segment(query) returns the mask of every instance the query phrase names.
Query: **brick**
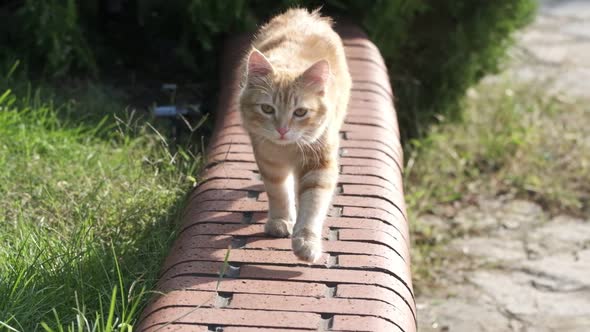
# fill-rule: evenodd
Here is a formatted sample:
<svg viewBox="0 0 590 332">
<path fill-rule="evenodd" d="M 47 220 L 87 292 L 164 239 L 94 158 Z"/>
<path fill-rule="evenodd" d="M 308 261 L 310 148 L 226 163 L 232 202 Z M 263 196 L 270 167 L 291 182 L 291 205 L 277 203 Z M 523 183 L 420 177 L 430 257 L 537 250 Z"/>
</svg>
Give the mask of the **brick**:
<svg viewBox="0 0 590 332">
<path fill-rule="evenodd" d="M 346 229 L 349 228 L 353 230 L 363 229 L 372 230 L 377 230 L 382 231 L 386 233 L 395 238 L 400 239 L 399 242 L 405 239 L 397 228 L 383 221 L 376 219 L 364 219 L 360 218 L 340 217 L 327 217 L 325 223 L 325 227 L 342 229 L 342 228 Z M 339 230 L 340 234 L 343 230 Z"/>
<path fill-rule="evenodd" d="M 338 254 L 339 258 L 343 254 L 353 254 L 356 256 L 371 255 L 378 256 L 394 260 L 401 259 L 403 260 L 399 254 L 391 248 L 382 244 L 366 243 L 347 241 L 324 241 L 324 250 L 325 252 Z M 354 267 L 351 264 L 350 267 Z"/>
<path fill-rule="evenodd" d="M 367 125 L 349 124 L 345 123 L 342 127 L 341 131 L 353 133 L 361 133 L 370 132 L 376 135 L 378 135 L 386 138 L 389 137 L 397 132 L 392 130 L 379 127 L 371 126 Z"/>
<path fill-rule="evenodd" d="M 216 189 L 224 189 L 245 190 L 260 191 L 264 191 L 264 187 L 262 182 L 257 180 L 228 179 L 213 179 L 215 180 L 210 180 L 203 183 L 198 187 L 194 191 L 194 193 L 200 193 L 207 190 Z"/>
<path fill-rule="evenodd" d="M 239 116 L 235 116 L 235 115 L 239 115 L 238 112 L 231 112 L 230 114 L 233 116 L 228 116 L 224 119 L 222 128 L 220 129 L 222 130 L 229 127 L 236 126 L 241 126 L 241 120 Z"/>
<path fill-rule="evenodd" d="M 216 154 L 208 157 L 207 162 L 210 163 L 215 163 L 220 161 L 243 162 L 255 162 L 255 159 L 253 154 L 247 153 L 230 153 L 226 154 Z"/>
<path fill-rule="evenodd" d="M 363 74 L 376 73 L 378 76 L 374 78 L 378 78 L 387 77 L 387 69 L 383 63 L 375 58 L 370 57 L 371 53 L 369 53 L 355 49 L 351 54 L 347 54 L 346 58 L 353 69 L 359 67 L 367 71 Z M 379 82 L 384 86 L 389 85 L 387 80 L 384 81 L 380 79 L 373 79 L 374 81 Z M 390 91 L 387 95 L 391 101 L 392 95 Z M 360 75 L 353 75 L 356 77 Z"/>
<path fill-rule="evenodd" d="M 258 213 L 254 213 L 252 216 L 252 223 L 262 223 L 267 221 L 268 212 L 258 212 Z M 259 196 L 259 198 L 267 194 L 265 193 L 261 193 Z"/>
<path fill-rule="evenodd" d="M 359 298 L 380 300 L 391 304 L 399 308 L 406 306 L 415 318 L 415 312 L 414 301 L 408 302 L 398 293 L 387 288 L 376 285 L 367 285 L 345 284 L 339 284 L 336 288 L 335 296 L 342 298 Z"/>
<path fill-rule="evenodd" d="M 266 203 L 253 200 L 249 199 L 243 199 L 241 200 L 219 200 L 209 201 L 205 204 L 200 204 L 196 207 L 196 211 L 221 211 L 244 212 L 253 212 L 266 211 L 268 206 Z"/>
<path fill-rule="evenodd" d="M 398 168 L 401 173 L 402 165 L 394 158 L 385 153 L 378 150 L 371 149 L 349 148 L 342 148 L 341 151 L 341 156 L 344 157 L 367 158 L 372 159 L 377 159 L 382 161 L 388 164 L 389 166 L 394 167 L 394 166 Z"/>
<path fill-rule="evenodd" d="M 373 197 L 379 197 L 387 200 L 395 204 L 404 206 L 404 200 L 403 193 L 399 190 L 392 191 L 381 187 L 377 187 L 372 185 L 366 185 L 344 184 L 342 187 L 342 194 L 347 195 L 351 195 Z"/>
<path fill-rule="evenodd" d="M 239 112 L 230 112 L 224 119 L 223 123 L 217 128 L 215 129 L 218 129 L 220 133 L 224 130 L 231 127 L 238 126 L 236 127 L 241 127 L 242 122 L 239 116 Z"/>
<path fill-rule="evenodd" d="M 250 144 L 250 139 L 248 135 L 242 134 L 232 134 L 234 135 L 219 136 L 215 136 L 209 144 L 209 149 L 213 149 L 220 145 L 225 144 Z"/>
<path fill-rule="evenodd" d="M 376 331 L 401 332 L 412 332 L 409 330 L 404 331 L 397 325 L 382 318 L 363 316 L 355 316 L 335 315 L 333 321 L 332 330 L 339 331 L 367 331 L 371 332 Z"/>
<path fill-rule="evenodd" d="M 347 54 L 347 59 L 350 67 L 352 68 L 354 73 L 353 77 L 357 79 L 366 78 L 364 79 L 377 82 L 382 85 L 384 90 L 388 91 L 388 96 L 391 100 L 392 96 L 391 88 L 386 80 L 374 79 L 377 78 L 382 78 L 387 76 L 387 70 L 385 66 L 382 62 L 375 58 L 370 57 L 370 53 L 357 49 L 350 54 Z M 362 69 L 367 69 L 365 73 L 357 69 L 358 67 L 362 67 Z"/>
<path fill-rule="evenodd" d="M 174 252 L 178 251 L 181 252 L 189 250 L 193 250 L 197 248 L 210 248 L 225 249 L 232 244 L 234 237 L 229 235 L 198 235 L 190 237 L 190 240 L 177 242 L 174 244 L 170 251 Z"/>
<path fill-rule="evenodd" d="M 382 100 L 378 99 L 366 98 L 364 96 L 360 96 L 357 94 L 351 96 L 349 103 L 349 110 L 353 111 L 358 108 L 359 109 L 364 109 L 367 111 L 371 111 L 371 110 L 379 112 L 394 112 L 394 105 L 390 102 L 386 102 Z"/>
<path fill-rule="evenodd" d="M 246 239 L 246 243 L 244 248 L 251 249 L 263 249 L 282 250 L 291 250 L 291 238 L 277 238 L 255 237 L 251 237 Z"/>
<path fill-rule="evenodd" d="M 391 142 L 383 143 L 384 142 L 364 141 L 354 141 L 345 139 L 340 141 L 340 148 L 354 148 L 369 149 L 378 150 L 387 154 L 396 160 L 402 160 L 402 152 L 400 143 Z"/>
<path fill-rule="evenodd" d="M 385 102 L 389 102 L 391 98 L 388 94 L 383 92 L 379 89 L 375 89 L 374 87 L 362 87 L 354 86 L 353 84 L 351 91 L 352 95 L 356 94 L 361 95 L 364 97 L 368 97 L 373 98 L 384 101 Z"/>
<path fill-rule="evenodd" d="M 341 215 L 340 214 L 341 208 L 336 206 L 330 206 L 328 210 L 327 216 L 337 217 Z"/>
<path fill-rule="evenodd" d="M 338 32 L 342 35 L 343 33 L 346 37 L 348 35 L 345 29 L 349 28 L 349 29 L 353 30 L 352 33 L 348 32 L 355 37 L 348 37 L 343 39 L 343 43 L 348 53 L 348 48 L 357 48 L 361 49 L 371 56 L 377 59 L 381 59 L 381 56 L 377 47 L 370 41 L 364 36 L 362 37 L 357 37 L 358 33 L 357 30 L 352 27 L 348 27 L 339 27 Z"/>
<path fill-rule="evenodd" d="M 221 163 L 210 168 L 204 172 L 202 176 L 203 182 L 208 180 L 219 179 L 226 179 L 230 178 L 234 179 L 255 180 L 257 179 L 257 174 L 251 170 L 245 169 L 241 169 L 226 167 L 225 163 Z M 247 164 L 252 165 L 251 162 Z"/>
<path fill-rule="evenodd" d="M 222 168 L 226 170 L 241 170 L 254 171 L 258 171 L 258 167 L 255 163 L 247 162 L 229 162 L 225 161 L 217 164 L 212 165 L 208 168 L 206 168 L 204 173 L 206 174 L 209 170 L 218 168 Z"/>
<path fill-rule="evenodd" d="M 379 69 L 379 67 L 371 63 L 368 64 L 368 66 L 363 66 L 360 68 L 359 64 L 364 65 L 368 63 L 366 62 L 357 61 L 350 62 L 356 66 L 350 66 L 349 69 L 351 75 L 357 79 L 368 80 L 377 82 L 387 80 L 387 75 L 384 71 Z M 364 93 L 359 95 L 363 97 L 367 95 Z M 384 101 L 388 101 L 385 98 Z M 391 100 L 391 98 L 388 99 Z"/>
<path fill-rule="evenodd" d="M 394 275 L 406 285 L 409 291 L 411 288 L 411 274 L 407 263 L 399 256 L 390 255 L 385 257 L 376 254 L 372 256 L 364 255 L 338 255 L 338 267 L 341 268 L 362 269 L 381 270 L 386 271 Z"/>
<path fill-rule="evenodd" d="M 385 198 L 379 197 L 368 196 L 346 195 L 339 195 L 334 198 L 333 202 L 334 206 L 348 207 L 352 207 L 371 208 L 380 210 L 392 215 L 396 218 L 402 217 L 407 223 L 407 217 L 405 211 L 404 206 L 398 206 L 397 204 L 393 204 L 392 201 Z"/>
<path fill-rule="evenodd" d="M 385 69 L 376 62 L 361 56 L 362 57 L 353 57 L 349 58 L 349 68 L 350 72 L 354 78 L 358 80 L 369 81 L 378 83 L 386 88 L 387 83 L 388 79 L 387 70 Z M 392 94 L 388 91 L 385 95 L 384 101 L 392 101 Z M 367 94 L 365 93 L 360 95 L 363 96 Z"/>
<path fill-rule="evenodd" d="M 183 220 L 185 220 L 182 230 L 186 229 L 200 223 L 238 223 L 242 222 L 244 218 L 243 214 L 239 213 L 223 211 L 213 211 L 197 212 L 192 209 L 188 209 L 183 216 Z"/>
<path fill-rule="evenodd" d="M 342 216 L 346 217 L 350 217 L 371 218 L 381 220 L 386 222 L 399 229 L 401 234 L 407 239 L 408 235 L 408 229 L 407 222 L 404 218 L 403 215 L 395 216 L 384 211 L 370 208 L 352 207 L 347 207 L 342 208 Z"/>
<path fill-rule="evenodd" d="M 217 146 L 213 149 L 208 152 L 209 156 L 218 154 L 239 153 L 253 153 L 252 147 L 250 145 L 242 144 L 222 144 L 224 145 L 219 145 Z"/>
<path fill-rule="evenodd" d="M 231 249 L 228 258 L 229 262 L 241 263 L 270 264 L 299 264 L 302 262 L 290 251 L 268 251 L 263 254 L 258 250 L 235 249 Z M 172 252 L 166 262 L 165 266 L 171 266 L 181 262 L 196 261 L 223 261 L 227 253 L 227 249 L 199 248 L 198 249 Z M 326 265 L 327 261 L 327 255 L 325 254 L 313 265 Z"/>
<path fill-rule="evenodd" d="M 340 27 L 336 27 L 339 34 L 346 36 L 343 40 L 343 43 L 347 50 L 350 47 L 356 47 L 361 49 L 367 52 L 372 57 L 376 59 L 382 59 L 378 49 L 371 41 L 367 39 L 366 35 L 351 26 L 344 26 Z M 353 31 L 348 32 L 344 29 L 349 29 Z"/>
<path fill-rule="evenodd" d="M 369 98 L 373 99 L 378 100 L 384 103 L 391 103 L 391 94 L 381 85 L 375 84 L 378 81 L 372 80 L 362 80 L 363 77 L 359 77 L 356 81 L 357 82 L 353 81 L 351 92 L 352 96 L 363 98 Z M 376 72 L 376 76 L 380 76 L 384 74 Z M 367 75 L 362 75 L 366 78 L 368 78 Z M 364 82 L 360 85 L 359 82 Z M 367 84 L 370 82 L 374 84 Z"/>
<path fill-rule="evenodd" d="M 380 165 L 373 166 L 361 165 L 341 165 L 340 177 L 345 178 L 357 178 L 362 179 L 362 181 L 368 180 L 371 177 L 378 177 L 381 181 L 377 185 L 384 187 L 390 187 L 394 184 L 398 184 L 400 181 L 390 181 L 390 176 L 400 177 L 399 172 L 392 168 L 388 167 L 383 167 Z M 377 183 L 365 183 L 368 184 L 374 185 Z M 385 185 L 386 182 L 389 186 Z M 358 182 L 362 184 L 364 182 Z"/>
<path fill-rule="evenodd" d="M 316 328 L 304 329 L 295 329 L 281 328 L 279 329 L 271 328 L 249 327 L 239 326 L 228 326 L 230 327 L 225 327 L 223 328 L 223 332 L 289 332 L 293 332 L 311 330 L 317 330 Z"/>
<path fill-rule="evenodd" d="M 198 235 L 219 235 L 250 236 L 264 236 L 264 224 L 241 224 L 237 223 L 227 224 L 205 223 L 200 223 L 191 225 L 183 230 L 180 236 L 189 238 Z"/>
<path fill-rule="evenodd" d="M 386 96 L 391 100 L 392 94 L 391 90 L 386 87 L 385 84 L 381 84 L 376 81 L 372 80 L 364 80 L 366 81 L 360 80 L 353 80 L 353 82 L 352 89 L 369 90 L 373 90 L 378 92 Z"/>
<path fill-rule="evenodd" d="M 232 85 L 227 87 L 229 89 L 235 88 L 236 89 L 233 94 L 233 96 L 230 92 L 230 95 L 232 95 L 232 100 L 227 101 L 227 106 L 223 108 L 223 112 L 228 115 L 239 115 L 239 103 L 237 95 L 239 91 L 239 88 L 235 87 Z M 237 77 L 233 77 L 232 81 L 236 82 L 234 81 L 239 78 Z"/>
<path fill-rule="evenodd" d="M 386 116 L 385 113 L 393 113 L 395 112 L 393 104 L 381 103 L 377 103 L 373 101 L 369 101 L 360 99 L 351 99 L 349 102 L 347 115 L 358 116 Z"/>
<path fill-rule="evenodd" d="M 167 322 L 174 321 L 181 324 L 189 324 L 192 322 L 198 322 L 202 324 L 229 325 L 248 326 L 280 327 L 301 328 L 317 328 L 321 320 L 320 315 L 316 314 L 257 310 L 249 310 L 206 308 L 200 308 L 196 310 L 192 307 L 172 307 L 164 308 L 147 317 L 138 328 L 138 331 L 160 324 Z"/>
<path fill-rule="evenodd" d="M 209 292 L 200 291 L 196 292 L 190 291 L 176 290 L 178 291 L 172 291 L 157 297 L 151 304 L 152 312 L 165 307 L 178 306 L 180 307 L 185 306 L 192 306 L 197 305 L 206 307 L 211 306 L 215 303 L 216 292 L 208 291 Z"/>
<path fill-rule="evenodd" d="M 388 320 L 397 321 L 401 324 L 405 323 L 403 328 L 408 328 L 413 325 L 413 321 L 409 321 L 407 315 L 394 306 L 385 303 L 380 301 L 331 298 L 320 298 L 289 296 L 263 295 L 254 295 L 238 294 L 233 296 L 230 306 L 231 308 L 246 309 L 260 309 L 286 311 L 323 313 L 351 314 L 373 316 L 379 317 Z"/>
<path fill-rule="evenodd" d="M 235 111 L 226 110 L 228 111 L 225 118 L 224 117 L 224 121 L 227 119 L 232 119 L 230 120 L 237 119 L 241 119 L 241 116 L 239 110 L 237 109 L 238 105 L 238 101 L 237 100 L 232 102 L 232 105 L 234 105 L 236 109 L 235 108 Z M 237 99 L 237 96 L 236 97 Z"/>
<path fill-rule="evenodd" d="M 361 175 L 345 174 L 341 174 L 338 179 L 340 185 L 349 184 L 359 184 L 370 185 L 384 188 L 393 191 L 399 190 L 394 185 L 394 184 L 380 177 L 373 175 Z M 363 167 L 359 167 L 360 169 L 365 168 Z"/>
<path fill-rule="evenodd" d="M 247 132 L 240 126 L 227 126 L 218 131 L 218 135 L 220 136 L 235 135 L 247 135 Z"/>
<path fill-rule="evenodd" d="M 403 188 L 402 183 L 401 174 L 392 170 L 393 169 L 388 168 L 369 166 L 350 166 L 342 165 L 340 178 L 348 179 L 351 184 L 359 184 L 376 185 L 387 188 L 397 188 L 393 191 L 399 191 Z M 377 177 L 381 179 L 381 182 L 376 182 L 371 180 L 370 177 Z M 358 178 L 368 182 L 353 181 L 354 178 Z"/>
<path fill-rule="evenodd" d="M 345 123 L 352 125 L 361 125 L 378 127 L 390 131 L 395 132 L 394 126 L 388 121 L 383 121 L 390 116 L 374 114 L 366 115 L 368 114 L 362 115 L 357 115 L 354 113 L 346 117 Z"/>
<path fill-rule="evenodd" d="M 353 83 L 353 87 L 358 86 L 370 86 L 375 89 L 383 92 L 391 97 L 392 96 L 392 92 L 391 87 L 387 84 L 383 84 L 377 81 L 368 79 L 363 79 L 363 77 L 354 77 L 352 81 Z"/>
<path fill-rule="evenodd" d="M 226 200 L 230 201 L 235 200 L 245 200 L 249 199 L 249 195 L 248 191 L 238 190 L 230 190 L 221 189 L 217 190 L 210 190 L 203 192 L 194 195 L 191 199 L 187 204 L 192 204 L 193 200 L 197 200 L 196 204 L 202 204 L 207 201 L 211 201 Z"/>
<path fill-rule="evenodd" d="M 381 285 L 400 293 L 406 301 L 413 301 L 413 295 L 400 280 L 391 275 L 384 272 L 376 271 L 337 269 L 328 269 L 294 266 L 270 266 L 250 264 L 246 264 L 240 267 L 240 278 L 246 278 L 280 280 L 295 280 L 317 282 L 342 283 L 348 283 L 366 285 Z"/>
<path fill-rule="evenodd" d="M 398 235 L 397 237 L 387 232 L 379 230 L 369 229 L 340 229 L 338 232 L 338 239 L 342 241 L 358 241 L 361 245 L 370 242 L 382 244 L 395 250 L 406 262 L 410 262 L 408 247 L 403 238 Z"/>
<path fill-rule="evenodd" d="M 351 140 L 368 140 L 381 142 L 385 143 L 388 141 L 392 140 L 396 140 L 397 138 L 389 136 L 385 136 L 369 131 L 366 131 L 362 132 L 347 132 L 346 137 Z"/>
<path fill-rule="evenodd" d="M 347 157 L 343 157 L 339 159 L 339 164 L 343 166 L 349 166 L 378 167 L 385 168 L 391 171 L 395 172 L 399 172 L 399 168 L 395 165 L 391 165 L 388 163 L 377 159 L 361 158 Z"/>
<path fill-rule="evenodd" d="M 333 199 L 333 203 L 335 206 L 352 207 L 370 208 L 379 210 L 387 213 L 391 215 L 396 218 L 401 218 L 406 221 L 406 216 L 402 212 L 401 208 L 396 205 L 385 199 L 372 197 L 362 196 L 356 196 L 338 195 Z"/>
<path fill-rule="evenodd" d="M 171 279 L 195 274 L 215 276 L 217 277 L 223 266 L 223 262 L 192 261 L 193 262 L 185 262 L 163 268 L 161 272 L 160 281 L 165 282 Z"/>
<path fill-rule="evenodd" d="M 266 192 L 261 192 L 258 196 L 257 200 L 259 201 L 268 202 L 268 196 Z"/>
<path fill-rule="evenodd" d="M 171 324 L 163 327 L 164 323 L 160 323 L 162 324 L 157 324 L 149 328 L 139 330 L 137 331 L 154 332 L 209 332 L 208 326 L 206 325 L 184 324 Z"/>
<path fill-rule="evenodd" d="M 388 118 L 386 107 L 382 105 L 367 105 L 363 106 L 359 105 L 355 106 L 355 104 L 350 104 L 348 108 L 347 116 L 358 117 L 375 117 L 382 118 L 384 122 Z M 397 130 L 391 126 L 388 128 L 394 132 Z M 397 141 L 395 139 L 388 141 L 393 142 Z"/>
<path fill-rule="evenodd" d="M 372 110 L 382 110 L 379 112 L 389 112 L 395 114 L 394 109 L 394 105 L 391 100 L 388 100 L 384 98 L 380 98 L 372 94 L 368 94 L 363 91 L 359 91 L 351 90 L 351 99 L 348 101 L 350 106 L 349 110 L 358 109 L 364 108 Z M 355 79 L 357 81 L 372 82 L 377 83 L 370 74 L 363 75 L 359 74 Z"/>
<path fill-rule="evenodd" d="M 377 54 L 377 52 L 369 49 L 357 47 L 349 47 L 345 46 L 347 61 L 355 61 L 355 59 L 361 59 L 375 64 L 376 67 L 385 72 L 387 71 L 386 67 L 384 63 Z"/>
<path fill-rule="evenodd" d="M 357 66 L 350 66 L 349 70 L 352 76 L 361 79 L 377 81 L 387 80 L 387 74 L 385 73 L 376 66 L 373 68 L 366 68 L 369 69 L 374 69 L 369 72 L 365 71 L 365 65 L 362 69 Z M 359 96 L 364 97 L 372 97 L 365 92 L 359 94 Z M 385 99 L 384 97 L 382 100 L 385 102 L 391 100 L 391 98 Z M 355 61 L 355 64 L 359 64 L 359 61 Z"/>
<path fill-rule="evenodd" d="M 347 254 L 358 254 L 375 255 L 389 257 L 397 256 L 394 250 L 385 245 L 370 243 L 339 241 L 323 241 L 323 251 L 327 253 Z M 263 238 L 247 238 L 245 248 L 248 249 L 261 249 L 284 250 L 291 251 L 291 239 L 287 238 L 283 239 Z M 221 248 L 226 248 L 227 246 Z"/>
<path fill-rule="evenodd" d="M 386 120 L 390 117 L 387 113 L 393 109 L 392 105 L 387 105 L 376 101 L 366 100 L 357 100 L 351 99 L 351 100 L 348 106 L 347 116 L 364 116 L 382 118 L 383 121 L 392 122 Z M 398 130 L 392 126 L 386 125 L 388 126 L 383 125 L 381 126 L 393 132 Z M 346 119 L 345 122 L 346 125 Z"/>
<path fill-rule="evenodd" d="M 188 276 L 184 277 L 178 277 L 166 280 L 157 286 L 163 292 L 168 292 L 174 290 L 191 290 L 214 291 L 234 293 L 255 294 L 294 295 L 301 296 L 320 297 L 325 295 L 327 288 L 325 284 L 310 282 L 296 282 L 284 281 L 262 280 L 219 278 L 213 277 Z M 217 287 L 219 280 L 219 287 Z"/>
</svg>

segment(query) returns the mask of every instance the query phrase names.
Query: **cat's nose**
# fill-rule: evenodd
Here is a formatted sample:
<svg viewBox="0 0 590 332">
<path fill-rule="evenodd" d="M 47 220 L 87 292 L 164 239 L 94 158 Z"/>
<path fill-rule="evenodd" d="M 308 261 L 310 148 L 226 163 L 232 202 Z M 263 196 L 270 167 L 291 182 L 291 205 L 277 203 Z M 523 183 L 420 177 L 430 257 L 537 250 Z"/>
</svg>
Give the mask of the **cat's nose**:
<svg viewBox="0 0 590 332">
<path fill-rule="evenodd" d="M 286 127 L 282 127 L 280 128 L 276 128 L 277 132 L 282 136 L 284 136 L 289 130 L 290 129 Z"/>
</svg>

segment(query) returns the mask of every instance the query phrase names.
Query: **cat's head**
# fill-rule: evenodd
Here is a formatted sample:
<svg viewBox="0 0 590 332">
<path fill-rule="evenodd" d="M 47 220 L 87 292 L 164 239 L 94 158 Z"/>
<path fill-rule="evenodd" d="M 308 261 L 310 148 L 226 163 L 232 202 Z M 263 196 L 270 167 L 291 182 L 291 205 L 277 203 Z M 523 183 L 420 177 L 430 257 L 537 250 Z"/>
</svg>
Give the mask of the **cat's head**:
<svg viewBox="0 0 590 332">
<path fill-rule="evenodd" d="M 315 142 L 325 129 L 328 117 L 327 106 L 325 98 L 327 84 L 330 74 L 329 63 L 325 60 L 320 60 L 299 73 L 288 72 L 274 67 L 268 59 L 255 48 L 249 55 L 244 69 L 245 75 L 242 90 L 240 96 L 240 104 L 244 127 L 252 134 L 266 139 L 276 144 L 299 144 L 303 145 Z"/>
</svg>

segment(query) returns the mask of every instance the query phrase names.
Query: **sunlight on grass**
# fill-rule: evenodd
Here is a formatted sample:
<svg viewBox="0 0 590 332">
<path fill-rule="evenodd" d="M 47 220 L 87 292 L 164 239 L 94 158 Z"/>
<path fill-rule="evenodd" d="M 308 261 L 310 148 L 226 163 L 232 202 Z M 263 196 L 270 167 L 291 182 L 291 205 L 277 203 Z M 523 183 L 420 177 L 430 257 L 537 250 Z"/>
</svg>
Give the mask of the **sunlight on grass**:
<svg viewBox="0 0 590 332">
<path fill-rule="evenodd" d="M 124 109 L 108 93 L 98 94 L 94 92 L 80 101 L 55 105 L 28 86 L 14 93 L 7 88 L 23 83 L 12 80 L 1 83 L 0 113 L 0 249 L 0 330 L 21 331 L 93 331 L 130 331 L 155 279 L 162 260 L 174 235 L 174 221 L 187 191 L 193 184 L 200 160 L 187 153 L 170 154 L 159 136 L 142 121 L 130 116 L 118 121 L 112 116 L 76 121 L 76 111 L 83 117 L 88 115 L 107 114 Z"/>
</svg>

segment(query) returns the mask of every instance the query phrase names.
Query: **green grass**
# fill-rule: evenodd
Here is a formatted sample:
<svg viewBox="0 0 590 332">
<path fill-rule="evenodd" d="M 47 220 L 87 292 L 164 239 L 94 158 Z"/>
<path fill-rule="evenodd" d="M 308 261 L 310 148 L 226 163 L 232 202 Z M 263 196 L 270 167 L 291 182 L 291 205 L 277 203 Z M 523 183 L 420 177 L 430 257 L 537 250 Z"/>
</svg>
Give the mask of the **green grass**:
<svg viewBox="0 0 590 332">
<path fill-rule="evenodd" d="M 35 90 L 26 81 L 4 77 L 0 83 L 0 209 L 0 331 L 131 331 L 141 307 L 149 296 L 162 260 L 174 236 L 175 220 L 185 194 L 194 183 L 194 176 L 200 164 L 199 159 L 182 152 L 171 155 L 166 143 L 145 121 L 131 115 L 118 120 L 111 114 L 127 114 L 122 103 L 107 90 L 94 86 L 80 88 L 65 102 L 61 94 L 52 99 L 47 89 Z M 62 100 L 59 104 L 51 100 Z"/>
<path fill-rule="evenodd" d="M 413 141 L 409 153 L 405 176 L 406 197 L 412 223 L 414 277 L 419 288 L 427 282 L 436 270 L 435 266 L 442 258 L 437 255 L 437 248 L 455 235 L 454 229 L 442 235 L 429 225 L 420 224 L 418 216 L 428 213 L 436 213 L 446 206 L 451 210 L 470 204 L 479 196 L 507 195 L 536 201 L 550 213 L 567 213 L 575 215 L 588 215 L 590 211 L 590 140 L 588 134 L 590 123 L 590 100 L 569 100 L 562 96 L 549 93 L 547 88 L 540 84 L 514 84 L 505 79 L 483 82 L 470 90 L 464 104 L 463 120 L 459 122 L 443 122 L 436 126 L 422 139 Z"/>
</svg>

